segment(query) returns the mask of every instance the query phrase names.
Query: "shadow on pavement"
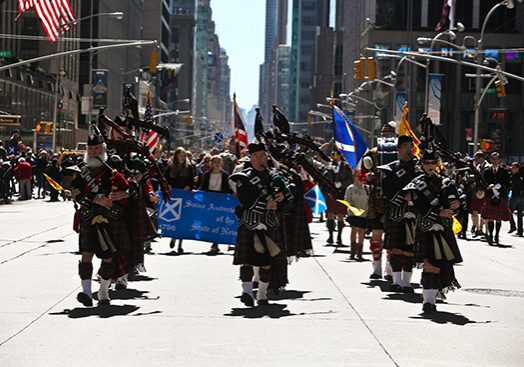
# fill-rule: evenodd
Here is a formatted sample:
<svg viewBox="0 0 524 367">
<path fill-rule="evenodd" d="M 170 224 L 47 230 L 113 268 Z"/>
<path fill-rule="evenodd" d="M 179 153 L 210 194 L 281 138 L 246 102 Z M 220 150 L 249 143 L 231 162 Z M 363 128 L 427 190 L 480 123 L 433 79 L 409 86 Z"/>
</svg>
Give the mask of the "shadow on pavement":
<svg viewBox="0 0 524 367">
<path fill-rule="evenodd" d="M 418 303 L 422 304 L 422 295 L 415 293 L 390 293 L 384 298 L 382 299 L 388 300 L 392 300 L 403 301 L 409 303 Z"/>
<path fill-rule="evenodd" d="M 391 283 L 385 280 L 371 280 L 368 282 L 363 282 L 360 284 L 365 285 L 369 288 L 372 288 L 379 287 L 382 292 L 390 292 L 391 284 Z"/>
<path fill-rule="evenodd" d="M 295 299 L 303 298 L 304 294 L 309 293 L 311 292 L 309 291 L 288 290 L 287 290 L 282 291 L 277 293 L 273 292 L 272 291 L 269 295 L 269 299 L 272 300 Z"/>
<path fill-rule="evenodd" d="M 151 277 L 144 275 L 139 275 L 141 274 L 135 275 L 131 275 L 130 273 L 128 280 L 134 282 L 147 281 L 151 281 L 159 279 L 157 278 Z"/>
<path fill-rule="evenodd" d="M 142 291 L 134 289 L 126 288 L 128 289 L 118 290 L 111 290 L 109 291 L 110 299 L 130 300 L 131 299 L 153 300 L 157 300 L 159 299 L 158 295 L 157 297 L 149 297 L 145 294 L 150 292 L 146 291 Z"/>
<path fill-rule="evenodd" d="M 282 304 L 271 303 L 271 304 L 249 308 L 232 308 L 230 314 L 224 314 L 224 316 L 233 316 L 246 318 L 251 319 L 256 319 L 266 317 L 273 318 L 277 319 L 283 317 L 291 316 L 296 315 L 285 309 L 288 305 Z"/>
<path fill-rule="evenodd" d="M 108 318 L 116 316 L 123 316 L 128 315 L 133 312 L 139 309 L 139 306 L 129 305 L 106 305 L 108 306 L 103 306 L 84 308 L 65 309 L 61 312 L 49 313 L 51 315 L 66 315 L 70 318 L 74 319 L 95 316 L 102 318 Z"/>
<path fill-rule="evenodd" d="M 456 325 L 463 326 L 467 324 L 484 324 L 491 323 L 491 321 L 487 321 L 479 322 L 471 320 L 463 315 L 447 312 L 442 312 L 438 311 L 431 313 L 423 313 L 419 315 L 421 316 L 409 317 L 412 319 L 426 319 L 439 324 L 452 324 Z"/>
<path fill-rule="evenodd" d="M 174 257 L 178 256 L 189 255 L 193 254 L 193 252 L 184 252 L 181 254 L 180 255 L 177 251 L 173 250 L 173 251 L 166 253 L 157 253 L 157 255 L 170 256 L 174 256 Z"/>
<path fill-rule="evenodd" d="M 53 239 L 51 240 L 47 240 L 46 243 L 51 243 L 64 242 L 64 240 L 62 239 Z"/>
</svg>

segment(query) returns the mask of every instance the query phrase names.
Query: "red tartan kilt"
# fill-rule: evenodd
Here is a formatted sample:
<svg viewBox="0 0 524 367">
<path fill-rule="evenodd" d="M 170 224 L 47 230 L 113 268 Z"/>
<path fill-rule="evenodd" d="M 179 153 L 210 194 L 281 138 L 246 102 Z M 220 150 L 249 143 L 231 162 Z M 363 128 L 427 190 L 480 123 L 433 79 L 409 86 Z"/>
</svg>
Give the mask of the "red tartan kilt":
<svg viewBox="0 0 524 367">
<path fill-rule="evenodd" d="M 348 214 L 347 213 L 347 206 L 337 201 L 336 198 L 331 197 L 331 195 L 326 195 L 325 200 L 326 198 L 327 212 L 330 213 L 344 215 Z"/>
<path fill-rule="evenodd" d="M 256 266 L 266 266 L 271 264 L 272 260 L 268 253 L 260 254 L 255 251 L 254 246 L 254 236 L 255 232 L 248 229 L 244 225 L 240 225 L 238 229 L 233 262 L 234 265 L 244 265 L 244 264 Z M 284 251 L 280 232 L 278 228 L 269 228 L 265 233 Z"/>
<path fill-rule="evenodd" d="M 481 199 L 477 198 L 474 194 L 473 196 L 469 207 L 469 211 L 471 214 L 474 210 L 475 211 L 480 213 L 485 202 L 485 197 Z"/>
<path fill-rule="evenodd" d="M 485 202 L 483 206 L 481 211 L 481 215 L 483 219 L 499 221 L 509 221 L 511 217 L 511 213 L 509 209 L 507 198 L 502 198 L 499 204 L 497 205 L 492 204 L 491 198 L 487 197 Z"/>
</svg>

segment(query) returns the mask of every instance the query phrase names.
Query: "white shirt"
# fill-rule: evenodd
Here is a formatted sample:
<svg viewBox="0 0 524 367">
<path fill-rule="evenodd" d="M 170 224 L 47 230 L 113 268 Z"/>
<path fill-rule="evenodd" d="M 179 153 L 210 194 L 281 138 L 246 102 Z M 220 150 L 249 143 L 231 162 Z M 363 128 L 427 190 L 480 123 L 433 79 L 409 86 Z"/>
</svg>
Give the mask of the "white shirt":
<svg viewBox="0 0 524 367">
<path fill-rule="evenodd" d="M 222 182 L 222 174 L 221 172 L 217 173 L 212 173 L 211 171 L 209 181 L 209 185 L 208 190 L 213 191 L 221 191 Z"/>
</svg>

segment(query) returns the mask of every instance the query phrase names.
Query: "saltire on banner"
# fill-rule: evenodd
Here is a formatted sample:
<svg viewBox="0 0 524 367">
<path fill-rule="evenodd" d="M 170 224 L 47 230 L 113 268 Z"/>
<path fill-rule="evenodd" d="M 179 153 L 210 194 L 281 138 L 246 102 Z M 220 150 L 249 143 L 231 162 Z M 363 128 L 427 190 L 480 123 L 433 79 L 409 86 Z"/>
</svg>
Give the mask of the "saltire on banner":
<svg viewBox="0 0 524 367">
<path fill-rule="evenodd" d="M 148 147 L 150 153 L 153 154 L 157 147 L 160 139 L 158 134 L 156 131 L 145 129 L 143 128 L 139 136 L 139 141 L 144 145 Z M 151 93 L 149 90 L 147 93 L 147 100 L 145 109 L 144 120 L 145 123 L 152 125 L 154 124 L 153 110 L 151 104 Z"/>
<path fill-rule="evenodd" d="M 304 198 L 307 203 L 310 207 L 314 215 L 319 215 L 327 210 L 327 206 L 326 201 L 318 185 L 314 185 L 310 190 L 305 193 Z"/>
<path fill-rule="evenodd" d="M 240 113 L 240 110 L 236 101 L 236 93 L 233 93 L 233 100 L 234 106 L 233 113 L 234 127 L 235 153 L 239 159 L 241 156 L 241 152 L 247 149 L 248 143 L 248 138 L 246 126 L 244 122 Z"/>
<path fill-rule="evenodd" d="M 435 32 L 440 32 L 443 30 L 446 23 L 446 18 L 448 18 L 450 23 L 449 25 L 449 29 L 452 30 L 455 28 L 455 14 L 456 0 L 443 0 L 443 6 L 441 12 L 441 17 L 435 28 Z"/>
<path fill-rule="evenodd" d="M 71 28 L 75 23 L 76 18 L 74 14 L 69 0 L 18 0 L 19 14 L 18 19 L 22 13 L 34 7 L 35 12 L 40 20 L 48 38 L 52 43 L 59 37 L 62 32 Z"/>
<path fill-rule="evenodd" d="M 402 116 L 399 125 L 399 136 L 405 135 L 413 138 L 414 149 L 414 153 L 417 157 L 421 158 L 421 152 L 419 147 L 420 141 L 411 128 L 409 123 L 407 119 L 407 115 L 409 111 L 408 104 L 406 101 L 403 108 Z"/>
<path fill-rule="evenodd" d="M 346 161 L 354 170 L 357 166 L 368 148 L 364 139 L 354 124 L 349 119 L 339 107 L 333 106 L 334 135 L 335 141 L 335 145 Z"/>
</svg>

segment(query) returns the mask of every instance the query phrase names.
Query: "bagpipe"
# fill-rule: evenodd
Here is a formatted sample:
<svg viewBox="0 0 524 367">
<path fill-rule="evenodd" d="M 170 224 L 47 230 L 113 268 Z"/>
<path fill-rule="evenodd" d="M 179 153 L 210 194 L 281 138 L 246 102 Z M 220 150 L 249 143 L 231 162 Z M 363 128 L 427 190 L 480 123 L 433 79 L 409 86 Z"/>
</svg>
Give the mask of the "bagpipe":
<svg viewBox="0 0 524 367">
<path fill-rule="evenodd" d="M 132 135 L 128 133 L 118 124 L 106 115 L 103 108 L 100 108 L 97 128 L 98 128 L 105 141 L 108 146 L 108 149 L 115 149 L 116 151 L 129 153 L 130 152 L 135 152 L 141 154 L 149 160 L 150 168 L 152 168 L 157 177 L 163 197 L 166 202 L 169 201 L 170 193 L 169 186 L 158 163 L 155 158 L 150 152 L 148 147 L 140 142 Z M 105 128 L 106 125 L 110 127 L 123 137 L 123 140 L 119 140 L 109 139 L 107 132 Z"/>
<path fill-rule="evenodd" d="M 449 149 L 445 138 L 443 134 L 438 127 L 434 124 L 429 116 L 425 113 L 423 113 L 419 122 L 422 129 L 422 135 L 420 139 L 420 151 L 433 148 L 438 154 L 442 160 L 453 164 L 461 171 L 468 171 L 474 175 L 477 186 L 480 189 L 484 189 L 488 186 L 483 176 L 475 166 L 473 159 L 469 159 L 461 155 L 461 153 L 455 152 Z"/>
</svg>

